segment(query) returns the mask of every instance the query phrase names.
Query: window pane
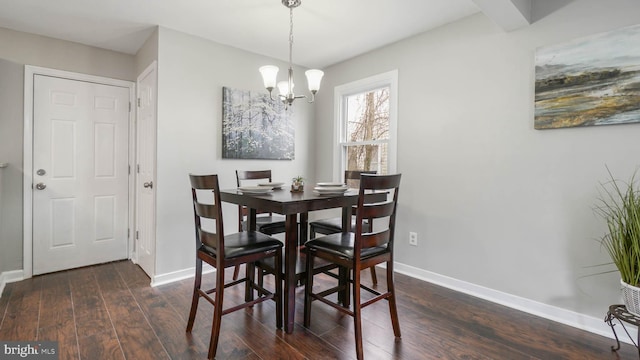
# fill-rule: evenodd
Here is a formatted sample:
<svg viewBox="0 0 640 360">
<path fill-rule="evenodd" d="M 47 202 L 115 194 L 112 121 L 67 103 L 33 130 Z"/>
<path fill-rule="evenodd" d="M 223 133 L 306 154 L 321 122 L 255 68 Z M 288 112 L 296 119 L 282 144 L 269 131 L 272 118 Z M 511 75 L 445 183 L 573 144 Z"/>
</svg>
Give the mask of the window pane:
<svg viewBox="0 0 640 360">
<path fill-rule="evenodd" d="M 373 91 L 352 95 L 347 97 L 347 117 L 346 142 L 350 142 L 389 139 L 389 88 L 385 87 Z"/>
<path fill-rule="evenodd" d="M 346 170 L 363 171 L 375 171 L 379 174 L 386 174 L 388 166 L 387 162 L 388 158 L 388 148 L 386 142 L 385 144 L 346 146 L 345 156 L 346 155 L 345 163 L 346 165 Z"/>
</svg>

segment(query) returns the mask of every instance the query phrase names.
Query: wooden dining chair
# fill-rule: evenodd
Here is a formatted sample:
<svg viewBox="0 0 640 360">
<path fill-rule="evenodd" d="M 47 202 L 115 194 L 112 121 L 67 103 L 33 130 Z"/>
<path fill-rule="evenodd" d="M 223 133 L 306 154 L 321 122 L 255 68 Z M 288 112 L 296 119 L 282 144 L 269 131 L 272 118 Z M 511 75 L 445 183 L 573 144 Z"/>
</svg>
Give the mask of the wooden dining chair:
<svg viewBox="0 0 640 360">
<path fill-rule="evenodd" d="M 285 218 L 284 216 L 258 210 L 256 218 L 256 230 L 267 235 L 273 235 L 285 232 Z M 251 171 L 236 170 L 236 178 L 238 187 L 245 185 L 249 182 L 258 183 L 259 181 L 268 182 L 272 182 L 272 175 L 271 170 L 249 170 Z M 241 232 L 246 230 L 248 225 L 247 217 L 248 217 L 249 210 L 246 206 L 238 205 L 238 231 Z M 239 274 L 239 265 L 234 270 L 233 280 L 237 279 Z"/>
<path fill-rule="evenodd" d="M 314 292 L 314 274 L 308 270 L 305 288 L 304 327 L 310 327 L 312 301 L 319 300 L 353 317 L 357 360 L 364 359 L 363 351 L 361 309 L 371 304 L 384 299 L 388 301 L 393 332 L 397 339 L 401 336 L 397 311 L 393 267 L 393 248 L 399 187 L 401 174 L 394 175 L 362 175 L 360 183 L 355 232 L 341 232 L 320 237 L 310 240 L 305 244 L 307 255 L 307 269 L 312 269 L 317 258 L 327 261 L 348 269 L 349 278 L 345 285 L 339 282 L 335 287 Z M 387 292 L 382 293 L 361 284 L 361 270 L 382 263 L 386 263 Z M 332 301 L 326 297 L 345 288 L 351 286 L 353 302 L 350 307 Z M 373 203 L 365 203 L 364 194 L 369 191 L 378 191 L 387 192 L 387 201 Z M 363 219 L 378 219 L 387 225 L 373 232 L 366 232 L 363 226 Z M 372 295 L 361 298 L 361 290 L 365 290 Z"/>
<path fill-rule="evenodd" d="M 285 232 L 285 216 L 262 211 L 258 208 L 256 219 L 256 230 L 268 235 L 272 235 Z M 272 182 L 272 175 L 271 170 L 252 170 L 248 171 L 236 170 L 236 174 L 237 186 L 240 187 L 247 184 L 248 180 L 254 183 L 265 182 Z M 248 222 L 247 220 L 248 212 L 248 207 L 240 205 L 238 208 L 238 231 L 246 230 Z"/>
<path fill-rule="evenodd" d="M 335 217 L 333 218 L 321 219 L 309 223 L 310 229 L 310 239 L 316 238 L 316 234 L 320 234 L 327 235 L 342 232 L 342 217 Z M 344 183 L 350 187 L 359 188 L 360 178 L 362 174 L 376 174 L 376 171 L 353 171 L 347 170 L 344 174 Z M 377 277 L 375 267 L 371 267 L 370 270 L 371 274 L 371 278 L 373 285 L 377 285 Z M 369 219 L 364 219 L 363 227 L 364 225 L 366 231 L 370 231 L 372 226 L 372 221 Z M 355 229 L 356 213 L 354 207 L 351 229 Z"/>
<path fill-rule="evenodd" d="M 189 174 L 190 179 L 194 213 L 196 245 L 196 271 L 192 302 L 186 332 L 190 333 L 193 327 L 199 300 L 202 297 L 214 306 L 214 311 L 208 355 L 208 360 L 215 357 L 219 338 L 222 316 L 267 300 L 274 300 L 276 304 L 276 328 L 282 328 L 282 288 L 281 275 L 279 271 L 272 272 L 275 277 L 275 291 L 270 291 L 254 282 L 253 271 L 247 273 L 248 277 L 225 284 L 225 269 L 242 264 L 253 264 L 257 261 L 268 259 L 273 259 L 277 269 L 282 263 L 282 244 L 279 240 L 258 232 L 248 232 L 244 231 L 228 235 L 224 235 L 223 217 L 219 191 L 219 184 L 217 175 L 195 175 Z M 257 290 L 260 296 L 242 304 L 223 309 L 224 290 L 229 287 L 237 285 L 244 283 L 246 292 Z M 214 267 L 216 280 L 215 288 L 207 290 L 201 289 L 203 261 Z M 214 231 L 204 230 L 203 225 L 203 219 L 206 224 L 216 223 L 210 226 Z"/>
</svg>

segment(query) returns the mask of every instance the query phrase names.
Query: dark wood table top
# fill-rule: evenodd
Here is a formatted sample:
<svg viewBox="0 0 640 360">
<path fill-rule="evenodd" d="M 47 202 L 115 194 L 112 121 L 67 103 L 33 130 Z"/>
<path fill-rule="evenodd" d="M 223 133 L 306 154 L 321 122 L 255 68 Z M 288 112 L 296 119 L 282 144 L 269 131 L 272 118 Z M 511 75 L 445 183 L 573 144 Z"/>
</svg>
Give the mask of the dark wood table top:
<svg viewBox="0 0 640 360">
<path fill-rule="evenodd" d="M 278 213 L 284 215 L 304 213 L 310 211 L 344 207 L 357 204 L 358 192 L 356 189 L 349 189 L 345 194 L 329 195 L 318 195 L 314 193 L 312 188 L 307 188 L 302 192 L 292 192 L 286 188 L 281 189 L 275 189 L 272 193 L 261 195 L 263 194 L 244 193 L 236 189 L 228 189 L 220 191 L 221 200 L 227 202 L 246 206 L 250 208 L 257 208 L 262 211 Z"/>
</svg>

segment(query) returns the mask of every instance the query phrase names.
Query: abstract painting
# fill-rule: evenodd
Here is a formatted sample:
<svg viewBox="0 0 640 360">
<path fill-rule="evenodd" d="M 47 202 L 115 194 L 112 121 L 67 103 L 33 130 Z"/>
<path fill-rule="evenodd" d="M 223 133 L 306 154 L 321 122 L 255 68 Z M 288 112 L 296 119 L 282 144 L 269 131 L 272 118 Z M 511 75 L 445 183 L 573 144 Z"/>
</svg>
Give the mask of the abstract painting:
<svg viewBox="0 0 640 360">
<path fill-rule="evenodd" d="M 534 125 L 535 129 L 543 129 L 633 123 L 640 122 L 640 24 L 605 33 L 599 34 L 558 45 L 540 48 L 536 51 L 535 66 L 535 114 Z"/>
<path fill-rule="evenodd" d="M 268 93 L 234 89 L 227 87 L 223 87 L 222 157 L 229 159 L 258 159 L 289 160 L 294 159 L 294 128 L 291 118 L 291 110 L 285 110 L 283 102 L 271 100 Z"/>
</svg>

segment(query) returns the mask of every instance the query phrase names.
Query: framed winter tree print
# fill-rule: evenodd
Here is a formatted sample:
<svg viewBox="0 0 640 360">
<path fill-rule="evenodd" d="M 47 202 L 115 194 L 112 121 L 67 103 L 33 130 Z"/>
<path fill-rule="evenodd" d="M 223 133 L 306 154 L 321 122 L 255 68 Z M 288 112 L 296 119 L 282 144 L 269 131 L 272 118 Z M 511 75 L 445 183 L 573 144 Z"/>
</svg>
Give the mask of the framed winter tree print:
<svg viewBox="0 0 640 360">
<path fill-rule="evenodd" d="M 222 151 L 222 157 L 228 159 L 256 159 L 289 160 L 294 159 L 295 133 L 290 111 L 285 110 L 284 105 L 281 101 L 272 101 L 267 93 L 235 89 L 223 86 Z"/>
</svg>

